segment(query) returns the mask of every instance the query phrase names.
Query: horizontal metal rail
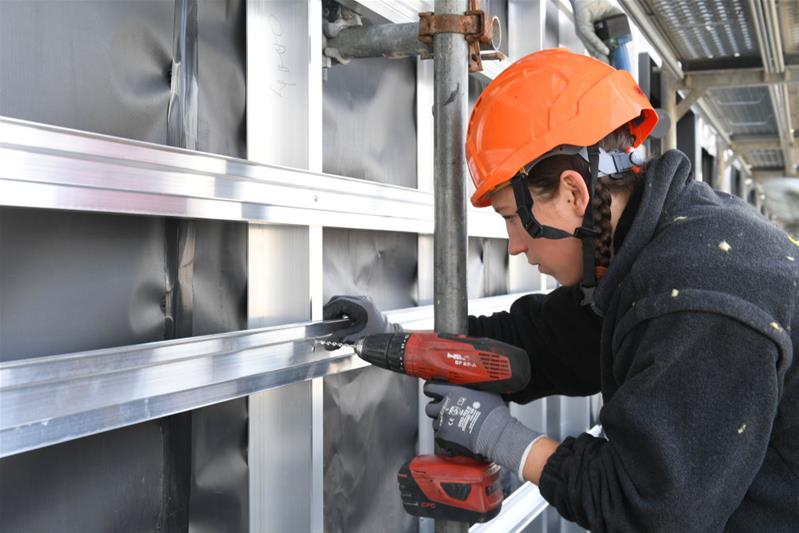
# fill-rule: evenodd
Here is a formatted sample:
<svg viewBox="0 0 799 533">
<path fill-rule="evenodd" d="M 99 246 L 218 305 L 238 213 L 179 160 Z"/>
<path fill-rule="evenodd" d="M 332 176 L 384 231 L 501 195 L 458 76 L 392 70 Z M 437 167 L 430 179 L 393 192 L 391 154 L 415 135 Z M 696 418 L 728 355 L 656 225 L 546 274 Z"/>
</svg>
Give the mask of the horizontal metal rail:
<svg viewBox="0 0 799 533">
<path fill-rule="evenodd" d="M 433 193 L 369 181 L 263 164 L 232 158 L 94 134 L 0 117 L 0 205 L 113 213 L 151 215 L 379 230 L 431 234 L 434 226 Z M 473 210 L 469 214 L 470 236 L 504 238 L 506 234 L 501 220 L 488 210 Z"/>
<path fill-rule="evenodd" d="M 469 529 L 470 533 L 519 533 L 525 531 L 539 515 L 545 511 L 549 504 L 542 496 L 537 486 L 527 481 L 512 493 L 504 502 L 500 514 L 487 523 L 476 524 Z M 586 431 L 597 438 L 601 434 L 602 428 L 599 424 Z"/>
<path fill-rule="evenodd" d="M 35 358 L 0 363 L 0 457 L 7 456 L 251 394 L 259 391 L 359 368 L 366 364 L 346 348 L 331 352 L 316 346 L 313 338 L 331 333 L 338 325 L 334 322 L 317 322 L 273 327 Z M 409 328 L 430 328 L 432 324 L 432 305 L 388 312 L 389 319 Z M 472 312 L 482 314 L 508 308 L 519 295 L 515 294 L 472 301 Z"/>
</svg>

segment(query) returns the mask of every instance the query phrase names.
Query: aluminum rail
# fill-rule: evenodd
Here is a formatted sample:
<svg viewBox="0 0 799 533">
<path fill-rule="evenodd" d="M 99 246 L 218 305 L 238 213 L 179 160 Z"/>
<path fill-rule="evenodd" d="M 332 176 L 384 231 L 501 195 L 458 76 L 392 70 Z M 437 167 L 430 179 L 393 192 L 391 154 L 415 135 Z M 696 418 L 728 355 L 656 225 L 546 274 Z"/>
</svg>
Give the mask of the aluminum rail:
<svg viewBox="0 0 799 533">
<path fill-rule="evenodd" d="M 126 214 L 135 214 L 378 230 L 432 234 L 434 229 L 434 201 L 432 193 L 409 188 L 279 166 L 268 165 L 232 158 L 0 117 L 0 205 Z M 506 234 L 501 220 L 487 210 L 474 210 L 470 231 L 471 236 L 505 238 Z"/>
<path fill-rule="evenodd" d="M 487 523 L 476 524 L 469 529 L 469 533 L 520 533 L 526 530 L 532 523 L 549 505 L 540 493 L 539 488 L 528 481 L 512 493 L 504 502 L 500 514 Z M 598 425 L 586 431 L 597 438 L 602 433 L 602 427 Z"/>
<path fill-rule="evenodd" d="M 348 348 L 331 352 L 315 346 L 313 338 L 331 333 L 339 321 L 296 324 L 50 356 L 38 357 L 0 363 L 0 458 L 109 430 L 248 395 L 255 392 L 359 368 L 367 365 Z M 389 319 L 409 328 L 428 329 L 432 326 L 432 306 L 423 306 L 386 313 Z M 472 301 L 473 313 L 488 313 L 508 308 L 520 294 L 515 294 Z"/>
<path fill-rule="evenodd" d="M 469 529 L 469 533 L 503 533 L 522 532 L 542 513 L 546 510 L 549 504 L 540 493 L 538 487 L 527 481 L 512 493 L 504 502 L 500 514 L 487 523 L 476 524 Z"/>
</svg>

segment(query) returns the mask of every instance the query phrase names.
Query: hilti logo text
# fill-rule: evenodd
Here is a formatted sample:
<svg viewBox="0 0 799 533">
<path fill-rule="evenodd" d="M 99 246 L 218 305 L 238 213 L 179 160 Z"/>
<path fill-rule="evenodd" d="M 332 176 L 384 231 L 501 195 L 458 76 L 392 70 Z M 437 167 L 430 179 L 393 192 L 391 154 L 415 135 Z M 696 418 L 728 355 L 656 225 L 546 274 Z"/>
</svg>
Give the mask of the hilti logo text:
<svg viewBox="0 0 799 533">
<path fill-rule="evenodd" d="M 476 368 L 477 364 L 471 361 L 468 356 L 465 356 L 461 354 L 453 353 L 448 353 L 447 356 L 448 359 L 452 360 L 455 366 L 463 366 L 472 368 Z"/>
</svg>

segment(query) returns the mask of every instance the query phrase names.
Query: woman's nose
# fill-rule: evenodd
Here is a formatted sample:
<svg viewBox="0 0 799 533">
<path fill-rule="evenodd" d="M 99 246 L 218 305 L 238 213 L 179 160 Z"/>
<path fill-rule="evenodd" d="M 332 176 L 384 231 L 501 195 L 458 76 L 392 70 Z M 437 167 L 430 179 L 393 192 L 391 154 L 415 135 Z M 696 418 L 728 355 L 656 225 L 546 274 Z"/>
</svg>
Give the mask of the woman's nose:
<svg viewBox="0 0 799 533">
<path fill-rule="evenodd" d="M 511 255 L 517 255 L 523 253 L 527 251 L 526 247 L 522 239 L 517 238 L 512 235 L 509 235 L 508 248 L 508 253 Z"/>
</svg>

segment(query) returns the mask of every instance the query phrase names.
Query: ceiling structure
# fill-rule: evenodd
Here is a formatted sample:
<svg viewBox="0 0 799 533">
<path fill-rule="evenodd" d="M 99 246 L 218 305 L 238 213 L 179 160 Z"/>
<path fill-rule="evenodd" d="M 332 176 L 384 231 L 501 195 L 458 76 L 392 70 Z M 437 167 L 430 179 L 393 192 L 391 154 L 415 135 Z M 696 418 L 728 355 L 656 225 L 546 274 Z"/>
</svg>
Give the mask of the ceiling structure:
<svg viewBox="0 0 799 533">
<path fill-rule="evenodd" d="M 688 102 L 679 109 L 685 110 L 694 102 L 733 151 L 745 170 L 757 183 L 781 179 L 779 186 L 764 187 L 767 208 L 786 226 L 799 225 L 799 205 L 794 209 L 792 203 L 799 202 L 799 180 L 797 172 L 799 149 L 794 128 L 799 126 L 799 0 L 618 0 L 663 57 L 665 67 L 678 78 L 683 97 Z"/>
</svg>

